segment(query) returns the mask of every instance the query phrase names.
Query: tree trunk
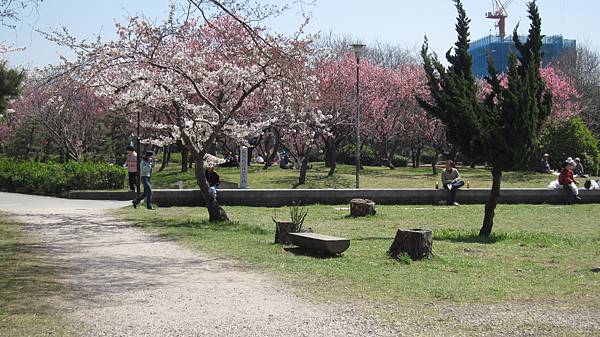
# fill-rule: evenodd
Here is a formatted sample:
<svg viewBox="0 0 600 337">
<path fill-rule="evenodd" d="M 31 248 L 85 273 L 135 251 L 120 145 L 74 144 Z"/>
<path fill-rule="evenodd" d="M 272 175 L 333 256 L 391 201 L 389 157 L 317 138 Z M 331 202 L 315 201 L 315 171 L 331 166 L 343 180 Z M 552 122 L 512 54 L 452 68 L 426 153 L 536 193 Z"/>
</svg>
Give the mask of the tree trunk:
<svg viewBox="0 0 600 337">
<path fill-rule="evenodd" d="M 273 150 L 268 156 L 268 158 L 265 158 L 265 163 L 263 169 L 266 170 L 271 166 L 274 159 L 279 150 L 280 145 L 281 143 L 281 139 L 277 130 L 275 130 L 274 135 L 275 141 L 274 145 Z"/>
<path fill-rule="evenodd" d="M 498 199 L 500 194 L 500 190 L 502 171 L 499 169 L 494 167 L 492 170 L 493 183 L 491 191 L 490 197 L 487 202 L 485 208 L 485 213 L 482 228 L 480 229 L 479 236 L 482 237 L 489 237 L 492 231 L 494 217 L 496 208 L 498 203 Z"/>
<path fill-rule="evenodd" d="M 437 166 L 438 156 L 439 156 L 438 152 L 435 152 L 432 163 L 432 175 L 436 176 L 437 174 Z"/>
<path fill-rule="evenodd" d="M 187 147 L 183 146 L 182 145 L 181 152 L 181 172 L 187 172 L 188 168 L 188 151 Z"/>
<path fill-rule="evenodd" d="M 307 156 L 303 156 L 300 168 L 299 183 L 299 185 L 301 185 L 305 184 L 306 176 L 308 165 L 308 158 Z"/>
<path fill-rule="evenodd" d="M 416 229 L 408 230 L 398 229 L 394 240 L 388 251 L 388 255 L 393 258 L 398 259 L 401 255 L 406 254 L 411 257 L 412 261 L 420 260 L 424 258 L 431 259 L 432 257 L 432 234 L 431 230 L 421 229 Z"/>
<path fill-rule="evenodd" d="M 160 167 L 158 171 L 158 172 L 162 172 L 168 164 L 169 159 L 170 155 L 170 146 L 164 146 L 163 149 L 163 159 Z"/>
<path fill-rule="evenodd" d="M 197 183 L 200 188 L 201 193 L 206 203 L 206 205 L 209 215 L 209 221 L 214 222 L 229 221 L 228 217 L 225 211 L 222 207 L 218 205 L 218 201 L 211 196 L 205 174 L 204 167 L 204 161 L 194 157 L 195 161 L 195 172 Z"/>
<path fill-rule="evenodd" d="M 423 148 L 418 148 L 416 152 L 416 163 L 415 161 L 416 166 L 414 167 L 419 168 L 420 168 L 421 153 L 422 149 Z"/>
<path fill-rule="evenodd" d="M 327 142 L 325 148 L 325 153 L 326 165 L 329 169 L 328 174 L 328 176 L 332 176 L 335 172 L 335 171 L 337 164 L 337 151 L 336 146 Z"/>
</svg>

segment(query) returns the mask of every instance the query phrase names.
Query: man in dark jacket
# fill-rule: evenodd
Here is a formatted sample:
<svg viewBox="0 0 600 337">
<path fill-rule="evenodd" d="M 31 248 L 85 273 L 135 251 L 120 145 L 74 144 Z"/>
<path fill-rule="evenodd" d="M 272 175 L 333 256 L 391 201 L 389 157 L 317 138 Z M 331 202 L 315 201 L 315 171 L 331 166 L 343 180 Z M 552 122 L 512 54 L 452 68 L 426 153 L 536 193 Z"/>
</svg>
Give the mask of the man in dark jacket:
<svg viewBox="0 0 600 337">
<path fill-rule="evenodd" d="M 205 172 L 206 179 L 208 183 L 210 191 L 212 197 L 216 200 L 217 196 L 217 187 L 219 186 L 220 182 L 220 178 L 218 174 L 214 171 L 215 166 L 214 163 L 209 163 Z"/>
</svg>

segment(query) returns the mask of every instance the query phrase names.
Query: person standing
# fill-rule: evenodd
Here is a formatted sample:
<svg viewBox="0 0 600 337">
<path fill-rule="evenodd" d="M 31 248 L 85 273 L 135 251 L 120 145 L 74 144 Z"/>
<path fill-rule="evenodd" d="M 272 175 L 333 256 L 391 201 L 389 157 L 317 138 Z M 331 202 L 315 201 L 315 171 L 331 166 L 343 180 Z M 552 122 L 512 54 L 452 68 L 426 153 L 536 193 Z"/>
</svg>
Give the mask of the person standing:
<svg viewBox="0 0 600 337">
<path fill-rule="evenodd" d="M 559 183 L 563 188 L 570 196 L 574 200 L 581 200 L 578 194 L 577 182 L 574 177 L 573 172 L 573 167 L 575 166 L 575 162 L 569 157 L 562 165 L 563 168 L 558 178 Z"/>
<path fill-rule="evenodd" d="M 443 188 L 449 191 L 450 197 L 449 205 L 459 206 L 459 204 L 456 200 L 456 194 L 458 189 L 464 186 L 464 182 L 460 180 L 460 175 L 454 164 L 453 160 L 448 160 L 445 165 L 445 168 L 442 172 L 441 176 L 441 180 Z"/>
<path fill-rule="evenodd" d="M 140 166 L 141 168 L 141 181 L 144 188 L 144 193 L 139 196 L 134 200 L 132 202 L 135 209 L 140 203 L 145 197 L 147 208 L 150 210 L 154 209 L 152 203 L 153 201 L 153 194 L 151 182 L 151 178 L 152 170 L 155 166 L 156 160 L 152 151 L 147 151 L 144 155 L 143 159 Z"/>
<path fill-rule="evenodd" d="M 134 148 L 132 145 L 128 145 L 126 149 L 127 151 L 127 156 L 125 164 L 128 170 L 128 174 L 129 188 L 130 192 L 135 191 L 137 186 L 137 154 L 134 150 Z"/>
<path fill-rule="evenodd" d="M 213 163 L 209 163 L 205 172 L 206 179 L 208 183 L 211 196 L 215 201 L 217 198 L 217 188 L 220 184 L 220 179 L 219 175 L 215 172 L 215 164 Z"/>
</svg>

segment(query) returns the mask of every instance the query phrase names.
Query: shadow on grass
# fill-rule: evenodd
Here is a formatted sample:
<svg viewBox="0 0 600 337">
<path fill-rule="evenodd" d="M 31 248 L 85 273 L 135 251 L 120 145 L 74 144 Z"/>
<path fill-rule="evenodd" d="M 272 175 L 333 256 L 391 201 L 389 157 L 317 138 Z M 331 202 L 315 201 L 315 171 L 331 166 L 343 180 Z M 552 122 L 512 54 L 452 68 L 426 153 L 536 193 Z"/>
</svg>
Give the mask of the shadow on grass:
<svg viewBox="0 0 600 337">
<path fill-rule="evenodd" d="M 380 237 L 374 236 L 372 237 L 368 237 L 354 238 L 350 240 L 353 241 L 381 241 L 385 240 L 388 241 L 394 240 L 394 237 L 392 236 L 382 236 Z"/>
<path fill-rule="evenodd" d="M 339 255 L 309 251 L 301 247 L 284 247 L 286 248 L 282 248 L 287 252 L 291 253 L 298 256 L 304 256 L 322 259 L 329 259 L 342 257 L 344 255 Z"/>
<path fill-rule="evenodd" d="M 488 244 L 492 244 L 497 242 L 506 240 L 509 236 L 505 233 L 498 234 L 494 233 L 488 237 L 480 237 L 477 231 L 473 231 L 457 230 L 445 229 L 433 231 L 433 239 L 435 240 L 451 242 L 472 243 Z"/>
<path fill-rule="evenodd" d="M 167 228 L 185 228 L 199 230 L 231 232 L 239 232 L 262 235 L 271 233 L 272 232 L 257 225 L 244 224 L 239 222 L 230 221 L 226 222 L 211 222 L 207 220 L 201 221 L 195 221 L 189 220 L 183 221 L 179 221 L 160 219 L 151 220 L 151 226 L 144 222 L 136 222 L 135 225 L 142 227 Z"/>
<path fill-rule="evenodd" d="M 42 257 L 37 257 L 40 253 L 38 244 L 17 242 L 8 242 L 0 240 L 0 313 L 11 315 L 29 315 L 44 314 L 52 312 L 54 308 L 45 300 L 62 292 L 65 286 L 56 280 L 56 276 L 66 272 L 67 268 Z"/>
</svg>

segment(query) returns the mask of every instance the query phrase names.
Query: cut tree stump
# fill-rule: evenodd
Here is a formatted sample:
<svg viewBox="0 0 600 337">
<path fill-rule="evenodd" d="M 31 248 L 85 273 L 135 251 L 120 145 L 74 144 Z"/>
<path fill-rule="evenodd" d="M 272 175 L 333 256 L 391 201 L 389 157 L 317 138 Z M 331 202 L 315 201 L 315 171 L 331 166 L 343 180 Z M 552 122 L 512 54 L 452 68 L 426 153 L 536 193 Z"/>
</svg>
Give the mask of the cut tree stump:
<svg viewBox="0 0 600 337">
<path fill-rule="evenodd" d="M 398 229 L 394 240 L 388 252 L 388 255 L 393 258 L 398 259 L 403 254 L 409 255 L 413 261 L 420 260 L 424 258 L 431 259 L 432 257 L 432 231 L 425 229 L 412 229 L 410 230 Z"/>
<path fill-rule="evenodd" d="M 274 242 L 276 243 L 283 244 L 290 244 L 291 242 L 289 237 L 289 233 L 296 232 L 296 226 L 291 222 L 275 222 L 276 229 L 275 232 L 275 238 Z"/>
<path fill-rule="evenodd" d="M 350 200 L 350 210 L 351 216 L 356 217 L 363 217 L 369 215 L 376 215 L 375 203 L 371 200 L 367 199 L 357 199 L 359 198 Z"/>
</svg>

